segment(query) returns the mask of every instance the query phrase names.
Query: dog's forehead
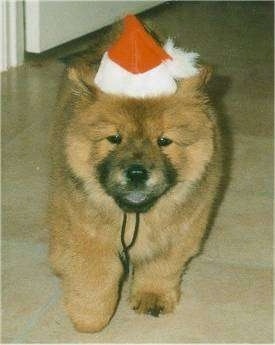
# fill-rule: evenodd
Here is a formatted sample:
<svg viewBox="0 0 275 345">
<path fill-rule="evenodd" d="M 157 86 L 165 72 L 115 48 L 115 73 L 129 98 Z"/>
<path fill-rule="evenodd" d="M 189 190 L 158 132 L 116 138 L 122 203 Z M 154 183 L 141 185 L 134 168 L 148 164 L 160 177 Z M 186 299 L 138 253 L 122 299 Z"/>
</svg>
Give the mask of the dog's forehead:
<svg viewBox="0 0 275 345">
<path fill-rule="evenodd" d="M 163 117 L 166 111 L 165 107 L 166 103 L 155 99 L 146 99 L 138 100 L 133 99 L 122 102 L 119 111 L 124 119 L 125 130 L 129 132 L 131 131 L 135 136 L 138 135 L 141 137 L 154 137 L 158 133 L 162 132 L 163 128 Z"/>
<path fill-rule="evenodd" d="M 165 111 L 165 103 L 154 99 L 139 99 L 125 98 L 111 97 L 107 97 L 99 102 L 92 106 L 89 112 L 92 116 L 91 117 L 100 121 L 107 122 L 114 125 L 120 125 L 127 126 L 127 124 L 131 124 L 131 126 L 136 126 L 140 127 L 143 123 L 145 126 L 147 122 L 153 123 L 160 122 L 163 114 Z"/>
<path fill-rule="evenodd" d="M 144 118 L 144 119 L 149 117 L 151 119 L 158 115 L 162 114 L 164 112 L 165 108 L 165 104 L 163 101 L 156 99 L 123 99 L 125 100 L 121 100 L 118 104 L 118 111 L 127 116 L 128 115 L 132 116 L 134 118 L 141 119 L 139 118 Z"/>
<path fill-rule="evenodd" d="M 141 129 L 145 132 L 157 130 L 165 130 L 171 128 L 186 126 L 190 127 L 194 126 L 198 122 L 200 117 L 199 110 L 195 110 L 187 104 L 183 104 L 179 102 L 175 103 L 173 99 L 168 97 L 165 99 L 134 100 L 123 102 L 117 112 L 122 115 L 122 120 L 126 126 L 130 122 L 134 126 Z"/>
<path fill-rule="evenodd" d="M 97 115 L 97 119 L 118 128 L 126 129 L 124 130 L 127 131 L 143 130 L 144 134 L 150 130 L 163 130 L 176 127 L 181 127 L 184 125 L 188 125 L 192 127 L 200 119 L 199 109 L 194 109 L 194 107 L 186 102 L 180 102 L 176 99 L 172 97 L 151 98 L 145 99 L 110 97 L 106 97 L 104 102 L 98 102 Z"/>
</svg>

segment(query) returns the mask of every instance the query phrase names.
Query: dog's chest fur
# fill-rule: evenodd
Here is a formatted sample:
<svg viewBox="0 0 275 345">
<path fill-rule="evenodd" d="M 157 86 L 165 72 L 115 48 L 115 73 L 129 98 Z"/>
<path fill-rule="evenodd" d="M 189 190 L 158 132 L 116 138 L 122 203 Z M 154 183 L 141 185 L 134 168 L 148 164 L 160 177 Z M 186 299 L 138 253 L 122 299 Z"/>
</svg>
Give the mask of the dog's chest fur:
<svg viewBox="0 0 275 345">
<path fill-rule="evenodd" d="M 133 246 L 129 252 L 131 261 L 136 262 L 142 261 L 149 260 L 156 256 L 161 252 L 166 250 L 169 246 L 171 241 L 167 232 L 156 223 L 154 227 L 141 213 L 140 218 L 140 222 L 139 226 L 136 240 Z M 133 214 L 128 214 L 126 227 L 125 234 L 125 241 L 126 245 L 130 244 L 134 235 L 134 232 L 136 220 L 136 216 L 133 212 Z"/>
</svg>

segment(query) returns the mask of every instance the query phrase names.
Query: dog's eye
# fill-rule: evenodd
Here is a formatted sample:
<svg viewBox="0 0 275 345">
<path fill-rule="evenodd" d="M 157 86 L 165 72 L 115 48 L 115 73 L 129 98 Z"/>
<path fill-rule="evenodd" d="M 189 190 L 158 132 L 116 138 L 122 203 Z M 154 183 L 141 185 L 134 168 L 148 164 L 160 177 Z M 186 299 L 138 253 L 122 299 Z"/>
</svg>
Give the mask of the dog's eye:
<svg viewBox="0 0 275 345">
<path fill-rule="evenodd" d="M 115 144 L 120 144 L 122 140 L 121 136 L 118 134 L 115 135 L 109 136 L 108 135 L 107 139 L 110 143 Z"/>
<path fill-rule="evenodd" d="M 157 142 L 159 146 L 167 146 L 171 144 L 172 142 L 172 140 L 168 138 L 164 137 L 160 137 Z"/>
</svg>

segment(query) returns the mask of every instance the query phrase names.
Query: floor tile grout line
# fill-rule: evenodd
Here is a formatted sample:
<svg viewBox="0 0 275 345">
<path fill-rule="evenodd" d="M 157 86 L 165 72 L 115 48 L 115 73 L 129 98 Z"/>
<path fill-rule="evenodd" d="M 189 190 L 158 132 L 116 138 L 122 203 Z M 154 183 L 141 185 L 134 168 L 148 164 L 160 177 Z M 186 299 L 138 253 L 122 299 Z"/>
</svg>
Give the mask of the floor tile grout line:
<svg viewBox="0 0 275 345">
<path fill-rule="evenodd" d="M 214 258 L 201 254 L 202 263 L 203 262 L 208 263 L 212 263 L 225 266 L 232 266 L 235 268 L 257 270 L 263 270 L 261 269 L 268 270 L 273 270 L 272 265 L 260 264 L 256 264 L 250 265 L 252 264 L 242 263 L 240 264 L 234 261 L 220 261 Z"/>
<path fill-rule="evenodd" d="M 54 290 L 54 291 L 46 303 L 41 308 L 36 311 L 33 312 L 32 315 L 23 330 L 18 333 L 22 333 L 18 335 L 12 340 L 12 343 L 24 343 L 28 334 L 35 326 L 41 318 L 43 314 L 47 312 L 54 303 L 58 300 L 59 296 L 59 289 L 57 286 Z"/>
</svg>

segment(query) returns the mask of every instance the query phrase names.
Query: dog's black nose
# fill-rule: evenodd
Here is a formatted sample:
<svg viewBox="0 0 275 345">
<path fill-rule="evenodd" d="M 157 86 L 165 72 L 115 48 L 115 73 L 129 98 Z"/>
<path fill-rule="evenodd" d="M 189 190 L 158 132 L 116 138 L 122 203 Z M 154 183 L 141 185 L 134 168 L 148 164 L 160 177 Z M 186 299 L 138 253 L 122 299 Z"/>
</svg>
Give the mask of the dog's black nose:
<svg viewBox="0 0 275 345">
<path fill-rule="evenodd" d="M 138 164 L 134 164 L 127 168 L 126 173 L 127 178 L 132 182 L 136 183 L 140 183 L 145 182 L 148 178 L 148 172 L 143 166 Z"/>
</svg>

